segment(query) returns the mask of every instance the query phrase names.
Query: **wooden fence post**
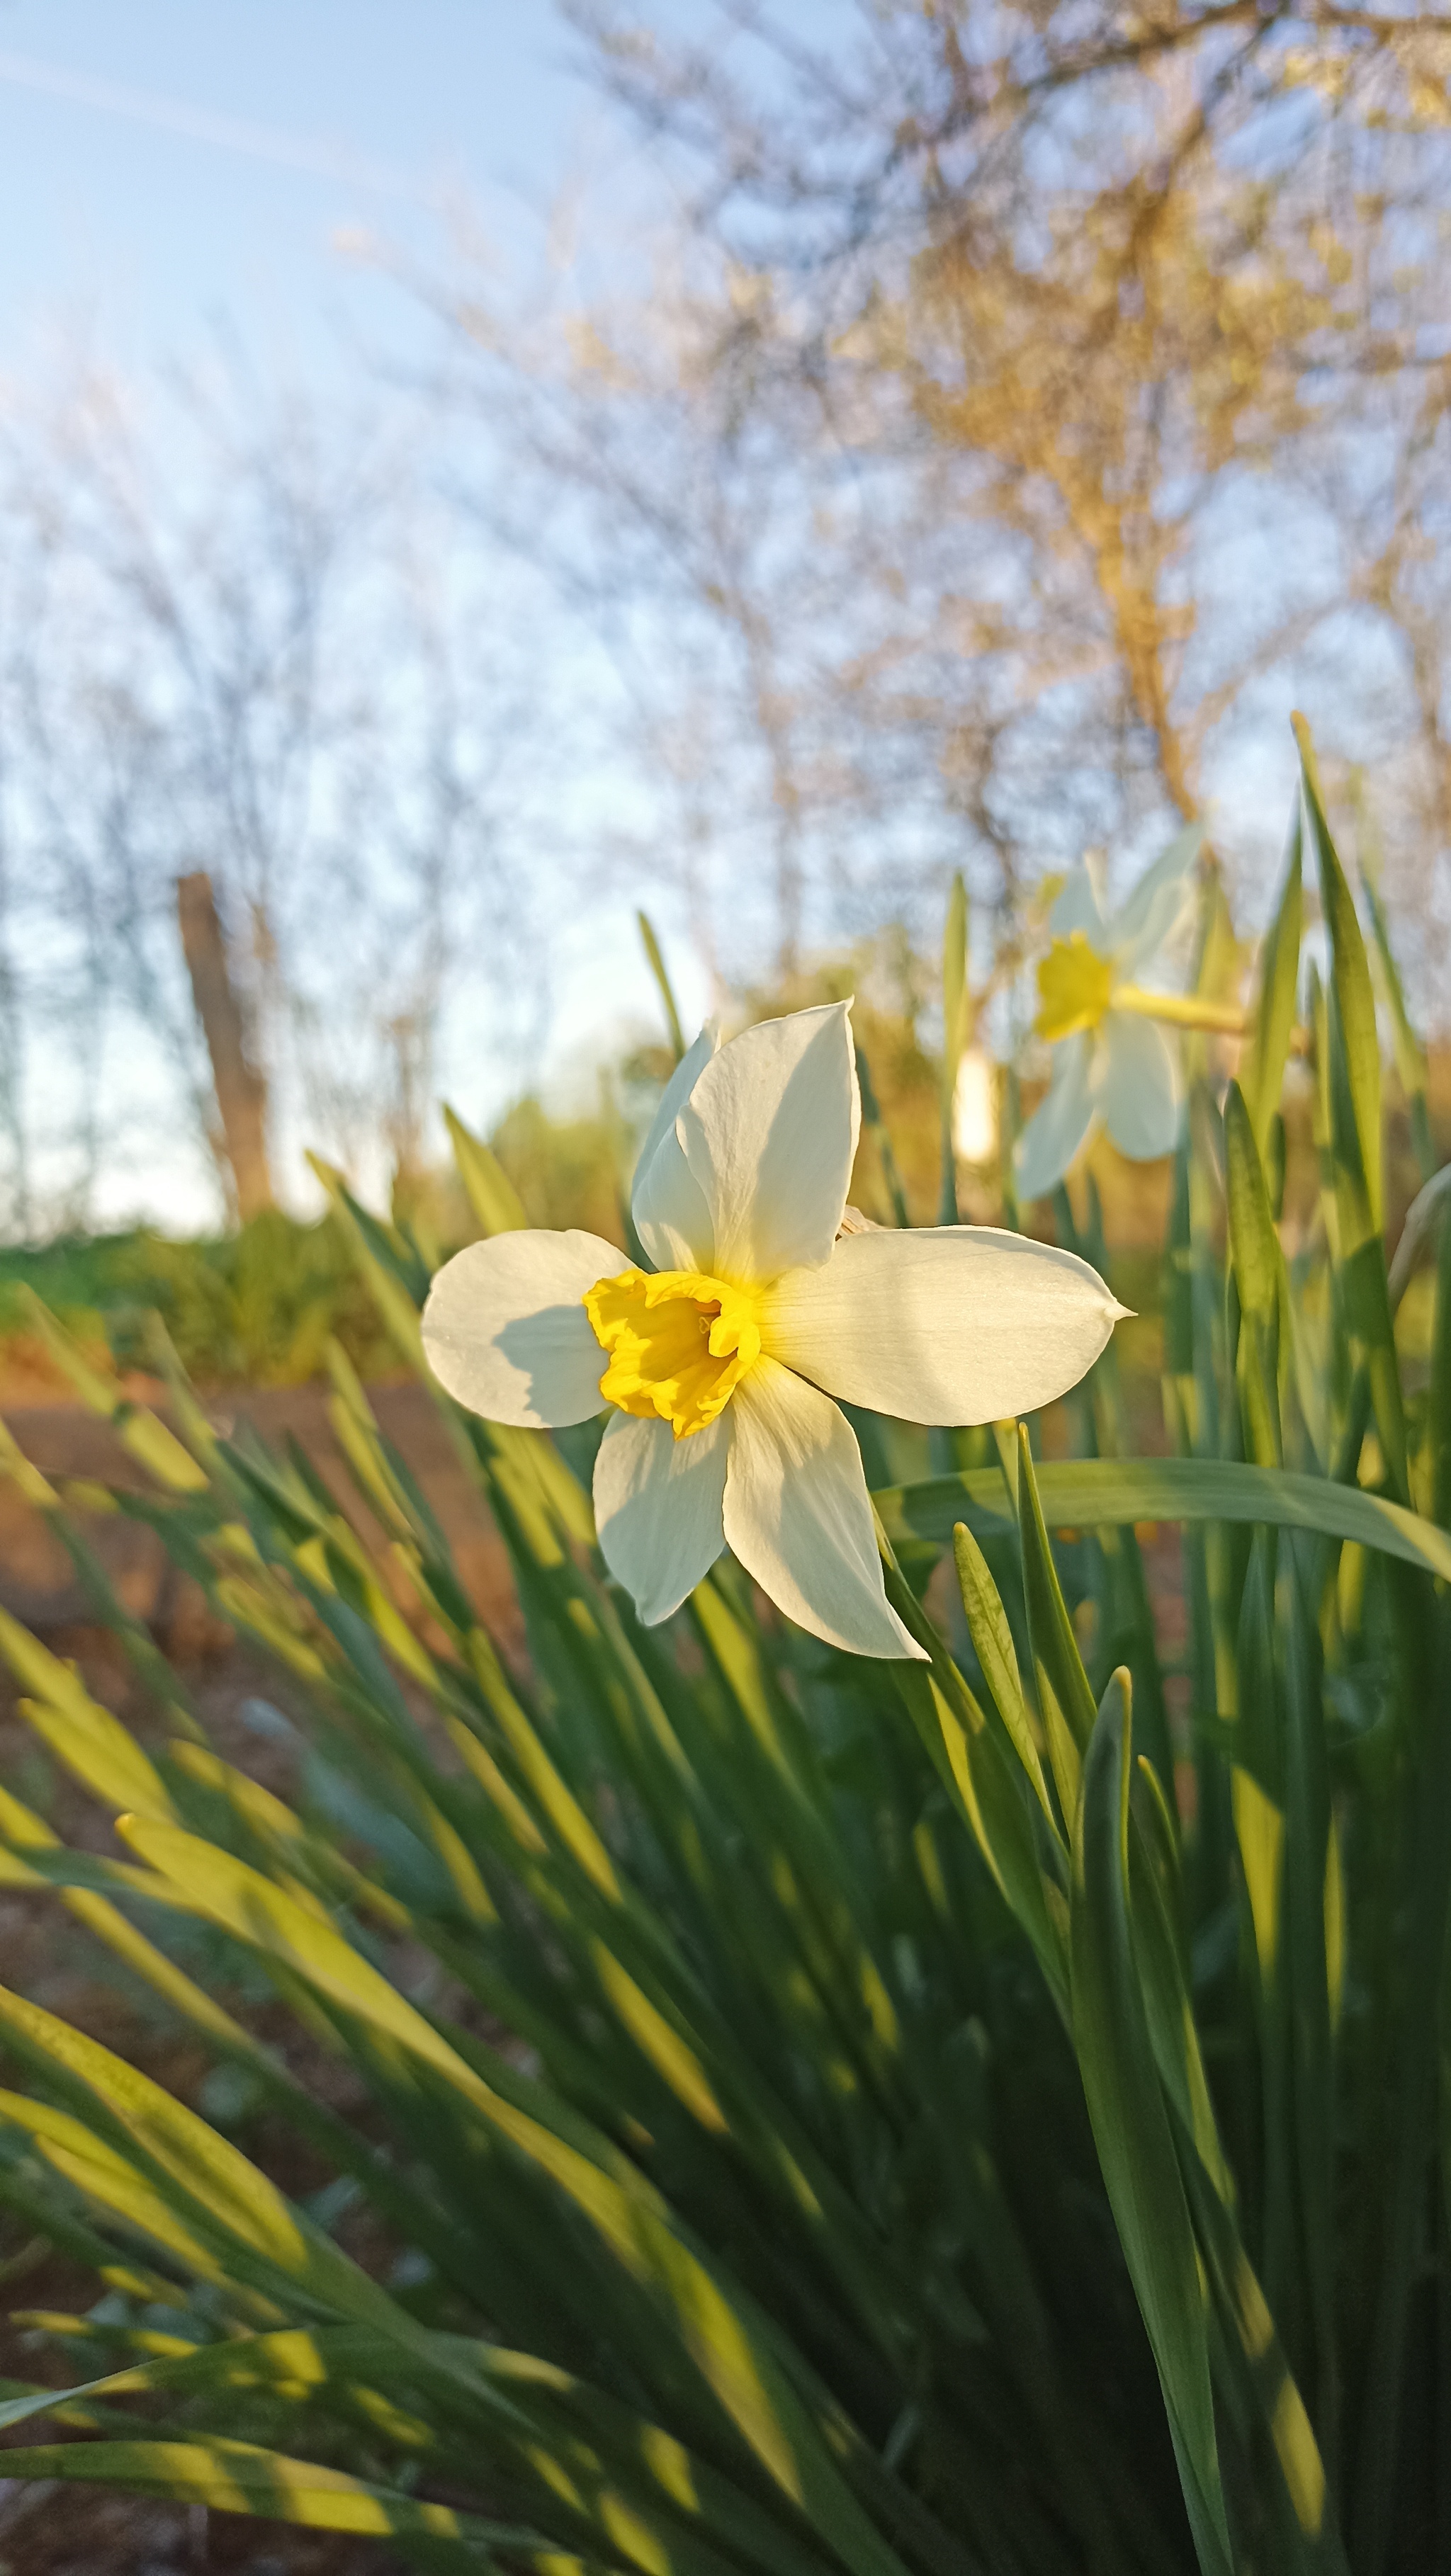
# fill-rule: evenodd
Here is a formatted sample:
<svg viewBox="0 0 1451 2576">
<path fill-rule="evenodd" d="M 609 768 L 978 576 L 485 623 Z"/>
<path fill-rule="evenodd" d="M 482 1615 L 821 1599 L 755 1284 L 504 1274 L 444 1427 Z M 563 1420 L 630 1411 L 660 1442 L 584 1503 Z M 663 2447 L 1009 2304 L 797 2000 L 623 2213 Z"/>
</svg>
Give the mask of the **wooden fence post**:
<svg viewBox="0 0 1451 2576">
<path fill-rule="evenodd" d="M 225 940 L 209 873 L 199 870 L 178 878 L 176 887 L 178 923 L 197 1014 L 208 1049 L 221 1128 L 222 1147 L 233 1178 L 238 1215 L 242 1222 L 275 1205 L 266 1142 L 266 1080 L 247 1055 L 242 1009 L 230 975 Z"/>
</svg>

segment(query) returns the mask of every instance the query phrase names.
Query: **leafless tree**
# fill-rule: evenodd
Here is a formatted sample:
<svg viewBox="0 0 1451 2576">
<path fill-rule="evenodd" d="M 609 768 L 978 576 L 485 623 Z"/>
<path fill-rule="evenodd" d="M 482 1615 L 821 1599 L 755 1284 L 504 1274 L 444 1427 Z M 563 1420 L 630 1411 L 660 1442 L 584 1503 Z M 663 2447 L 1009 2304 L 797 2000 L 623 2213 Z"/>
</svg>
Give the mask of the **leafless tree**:
<svg viewBox="0 0 1451 2576">
<path fill-rule="evenodd" d="M 11 410 L 0 447 L 0 1007 L 0 1116 L 47 1184 L 49 1212 L 87 1213 L 104 1162 L 114 1170 L 184 1127 L 210 1147 L 227 1202 L 259 1203 L 255 1169 L 241 1186 L 183 965 L 177 929 L 177 883 L 204 872 L 214 892 L 242 1047 L 267 1084 L 274 1160 L 285 1166 L 303 1139 L 354 1162 L 385 1142 L 395 1163 L 417 1163 L 434 1085 L 434 1048 L 451 1001 L 517 1029 L 540 988 L 528 931 L 528 870 L 514 856 L 527 816 L 537 698 L 493 568 L 481 563 L 435 500 L 417 427 L 355 419 L 290 398 L 262 400 L 231 371 L 192 378 L 150 406 L 91 366 L 58 399 Z M 38 1213 L 34 1179 L 29 1208 L 17 1190 L 10 1220 L 22 1226 Z"/>
<path fill-rule="evenodd" d="M 672 849 L 690 901 L 734 960 L 769 927 L 782 969 L 808 940 L 904 912 L 957 862 L 1006 917 L 1032 879 L 1096 841 L 1121 849 L 1215 799 L 1222 847 L 1259 867 L 1276 840 L 1261 782 L 1289 770 L 1287 706 L 1304 693 L 1324 735 L 1388 772 L 1391 861 L 1428 921 L 1445 903 L 1448 400 L 1442 244 L 1451 214 L 1451 17 L 1389 8 L 1224 0 L 1205 8 L 1048 0 L 847 0 L 810 18 L 769 0 L 721 0 L 697 37 L 582 0 L 569 10 L 587 70 L 643 143 L 656 188 L 654 234 L 558 267 L 527 313 L 509 312 L 465 240 L 453 273 L 427 289 L 450 330 L 452 389 L 513 443 L 518 542 L 543 553 L 610 643 L 655 799 L 672 784 L 678 831 L 651 806 L 658 861 Z"/>
</svg>

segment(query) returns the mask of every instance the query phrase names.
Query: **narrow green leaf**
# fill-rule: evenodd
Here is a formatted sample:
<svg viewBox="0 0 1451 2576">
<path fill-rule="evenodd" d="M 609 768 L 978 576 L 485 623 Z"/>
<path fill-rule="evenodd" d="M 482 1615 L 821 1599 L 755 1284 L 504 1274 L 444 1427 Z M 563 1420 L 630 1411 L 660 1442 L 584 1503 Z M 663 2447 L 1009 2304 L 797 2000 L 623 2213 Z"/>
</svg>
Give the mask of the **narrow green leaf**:
<svg viewBox="0 0 1451 2576">
<path fill-rule="evenodd" d="M 1065 1605 L 1048 1538 L 1025 1425 L 1018 1424 L 1018 1524 L 1029 1635 L 1037 1693 L 1055 1782 L 1065 1818 L 1070 1824 L 1078 1803 L 1081 1756 L 1091 1736 L 1096 1713 L 1092 1693 Z"/>
<path fill-rule="evenodd" d="M 1193 1457 L 1064 1461 L 1039 1464 L 1035 1472 L 1041 1510 L 1057 1529 L 1162 1521 L 1225 1522 L 1298 1528 L 1353 1542 L 1451 1581 L 1451 1537 L 1425 1517 L 1354 1486 L 1283 1470 L 1270 1470 L 1226 1459 Z M 981 1541 L 1004 1536 L 1013 1524 L 1005 1516 L 1002 1482 L 997 1470 L 966 1470 L 877 1493 L 873 1500 L 892 1544 L 925 1541 L 947 1544 L 956 1521 L 963 1520 Z"/>
<path fill-rule="evenodd" d="M 958 1223 L 954 1118 L 956 1087 L 962 1056 L 970 1037 L 971 1006 L 968 973 L 968 902 L 963 875 L 959 872 L 953 876 L 946 913 L 943 947 L 943 1052 L 941 1082 L 941 1184 L 938 1222 L 949 1226 Z"/>
<path fill-rule="evenodd" d="M 489 1146 L 472 1132 L 446 1103 L 442 1110 L 449 1132 L 456 1167 L 470 1205 L 486 1236 L 527 1228 L 529 1219 L 516 1189 Z"/>
<path fill-rule="evenodd" d="M 1195 2241 L 1156 2068 L 1134 1951 L 1129 1894 L 1129 1807 L 1132 1766 L 1128 1675 L 1120 1672 L 1109 1682 L 1087 1750 L 1074 1833 L 1070 1936 L 1073 2030 L 1092 2126 L 1109 2199 L 1160 2377 L 1193 2536 L 1204 2576 L 1232 2576 L 1233 2560 L 1219 2466 L 1209 2365 L 1206 2308 Z"/>
<path fill-rule="evenodd" d="M 1266 1155 L 1273 1120 L 1278 1112 L 1286 1064 L 1294 1028 L 1303 919 L 1301 802 L 1297 794 L 1290 830 L 1285 879 L 1276 915 L 1262 947 L 1254 1029 L 1239 1075 L 1260 1155 Z"/>
<path fill-rule="evenodd" d="M 1154 1771 L 1140 1760 L 1132 1793 L 1129 1838 L 1134 1950 L 1159 2078 L 1180 2131 L 1180 2163 L 1195 2233 L 1225 2336 L 1214 2369 L 1224 2360 L 1260 2422 L 1280 2472 L 1289 2519 L 1281 2521 L 1275 2564 L 1344 2576 L 1343 2552 L 1324 2465 L 1304 2404 L 1285 2357 L 1271 2311 L 1240 2241 L 1234 2180 L 1220 2140 L 1191 2003 L 1184 1934 L 1175 1920 L 1179 1892 L 1177 1851 Z M 1334 2124 L 1326 2119 L 1326 2153 Z"/>
<path fill-rule="evenodd" d="M 1431 1518 L 1443 1529 L 1451 1527 L 1451 1220 L 1443 1220 L 1439 1244 L 1435 1298 L 1431 1378 L 1426 1427 L 1426 1441 L 1429 1469 L 1427 1480 Z"/>
<path fill-rule="evenodd" d="M 1231 1262 L 1238 1292 L 1240 1321 L 1236 1361 L 1248 1446 L 1256 1465 L 1274 1469 L 1282 1464 L 1281 1383 L 1289 1351 L 1282 1349 L 1282 1330 L 1288 1329 L 1288 1289 L 1249 1109 L 1237 1083 L 1230 1082 L 1225 1107 L 1226 1184 Z"/>
<path fill-rule="evenodd" d="M 672 986 L 656 934 L 647 914 L 642 909 L 637 912 L 636 918 L 647 959 L 659 990 L 666 1017 L 670 1041 L 676 1064 L 680 1063 L 687 1051 L 681 1022 Z"/>
<path fill-rule="evenodd" d="M 1438 1166 L 1428 1107 L 1428 1067 L 1425 1047 L 1411 1021 L 1379 884 L 1379 852 L 1362 780 L 1356 779 L 1360 828 L 1362 881 L 1368 905 L 1383 988 L 1390 1015 L 1393 1051 L 1399 1080 L 1407 1102 L 1414 1147 L 1423 1184 L 1432 1177 Z"/>
<path fill-rule="evenodd" d="M 1186 2158 L 1187 2189 L 1211 2291 L 1223 2330 L 1223 2352 L 1262 2427 L 1281 2482 L 1285 2511 L 1270 2515 L 1272 2564 L 1285 2575 L 1348 2576 L 1347 2561 L 1318 2446 L 1301 2393 L 1287 2361 L 1274 2318 L 1260 2282 L 1246 2254 L 1231 2209 Z"/>
<path fill-rule="evenodd" d="M 284 2311 L 262 2292 L 259 2296 L 217 2245 L 215 2235 L 195 2223 L 196 2211 L 178 2208 L 179 2194 L 95 2131 L 86 2120 L 51 2104 L 0 2090 L 0 2123 L 26 2136 L 37 2158 L 90 2204 L 92 2210 L 114 2220 L 189 2277 L 223 2293 L 223 2302 L 249 2323 L 276 2323 Z M 45 2076 L 53 2073 L 54 2051 L 47 2067 L 43 2048 L 31 2051 Z"/>
<path fill-rule="evenodd" d="M 1333 989 L 1343 1042 L 1348 1089 L 1366 1187 L 1370 1224 L 1378 1234 L 1383 1225 L 1381 1066 L 1374 993 L 1363 939 L 1351 891 L 1329 830 L 1319 793 L 1308 726 L 1298 715 L 1293 721 L 1301 755 L 1305 811 L 1319 872 L 1322 903 L 1331 944 Z"/>
<path fill-rule="evenodd" d="M 32 1509 L 43 1513 L 69 1557 L 93 1618 L 116 1636 L 146 1690 L 183 1732 L 200 1738 L 203 1732 L 180 1674 L 158 1646 L 148 1627 L 123 1604 L 102 1562 L 62 1503 L 60 1496 L 28 1459 L 6 1423 L 0 1420 L 0 1473 L 14 1483 Z"/>
<path fill-rule="evenodd" d="M 1276 1328 L 1279 1311 L 1280 1255 L 1252 1121 L 1240 1084 L 1230 1081 L 1225 1106 L 1227 1161 L 1226 1182 L 1232 1259 L 1242 1315 L 1254 1317 L 1268 1332 Z"/>
<path fill-rule="evenodd" d="M 33 1730 L 76 1778 L 112 1811 L 125 1806 L 159 1818 L 174 1820 L 176 1811 L 160 1777 L 128 1728 L 87 1692 L 76 1668 L 56 1658 L 17 1620 L 0 1607 L 0 1654 L 28 1696 L 20 1705 Z"/>
<path fill-rule="evenodd" d="M 116 1379 L 105 1377 L 92 1368 L 79 1347 L 30 1288 L 22 1283 L 18 1294 L 30 1324 L 38 1332 L 85 1406 L 109 1421 L 123 1447 L 163 1489 L 181 1495 L 204 1489 L 207 1477 L 197 1461 L 160 1419 L 147 1407 L 130 1398 Z"/>
<path fill-rule="evenodd" d="M 1298 2214 L 1312 2362 L 1301 2372 L 1332 2492 L 1336 2483 L 1341 2398 L 1336 2315 L 1335 2230 L 1336 2103 L 1330 1982 L 1326 1948 L 1325 1893 L 1331 1830 L 1329 1763 L 1325 1739 L 1319 1635 L 1304 1595 L 1292 1545 L 1287 1545 L 1283 1606 L 1285 1645 L 1285 1963 L 1294 2112 Z"/>
<path fill-rule="evenodd" d="M 1182 1885 L 1176 1835 L 1157 1769 L 1140 1755 L 1131 1781 L 1129 1838 L 1131 1907 L 1135 1954 L 1147 2022 L 1161 2082 L 1217 2194 L 1229 2205 L 1234 2201 L 1233 2181 L 1220 2139 L 1188 1990 Z"/>
<path fill-rule="evenodd" d="M 419 1313 L 427 1284 L 381 1224 L 359 1205 L 347 1186 L 343 1175 L 317 1155 L 308 1155 L 309 1163 L 344 1225 L 378 1309 L 402 1355 L 420 1375 L 426 1375 L 419 1326 Z"/>
<path fill-rule="evenodd" d="M 195 2504 L 220 2512 L 258 2516 L 306 2528 L 458 2544 L 460 2564 L 490 2564 L 479 2552 L 493 2549 L 548 2576 L 559 2568 L 557 2545 L 536 2532 L 492 2523 L 361 2481 L 340 2471 L 218 2436 L 196 2441 L 102 2440 L 18 2450 L 6 2457 L 10 2476 L 102 2485 L 131 2493 Z"/>
<path fill-rule="evenodd" d="M 877 1149 L 883 1182 L 892 1208 L 894 1221 L 899 1228 L 910 1227 L 911 1220 L 904 1189 L 891 1140 L 880 1110 L 865 1052 L 858 1043 L 855 1053 L 863 1126 L 872 1137 Z"/>
<path fill-rule="evenodd" d="M 184 2226 L 190 2238 L 203 2237 L 228 2268 L 268 2296 L 301 2297 L 324 2311 L 391 2326 L 398 2313 L 388 2298 L 234 2146 L 161 2087 L 96 2042 L 34 2005 L 0 1987 L 0 2027 L 14 2046 L 88 2119 L 99 2117 L 110 2127 L 112 2145 L 97 2139 L 89 2150 L 103 2165 L 132 2174 L 135 2189 Z M 6 2109 L 10 2120 L 38 2117 L 38 2105 L 25 2109 L 12 2099 Z M 175 1828 L 153 1825 L 142 1832 L 175 1833 Z"/>
<path fill-rule="evenodd" d="M 912 1635 L 929 1650 L 931 1668 L 904 1659 L 892 1664 L 892 1675 L 928 1753 L 979 1848 L 998 1887 L 1031 1942 L 1053 1992 L 1067 1998 L 1060 1893 L 1047 1887 L 1035 1844 L 1031 1815 L 1005 1752 L 988 1726 L 986 1717 L 886 1547 L 883 1562 L 888 1597 Z"/>
<path fill-rule="evenodd" d="M 1280 1969 L 1283 1889 L 1284 1805 L 1283 1695 L 1277 1644 L 1275 1593 L 1280 1544 L 1275 1529 L 1256 1529 L 1240 1597 L 1236 1652 L 1237 1689 L 1230 1731 L 1233 1742 L 1232 1810 L 1263 1985 L 1270 1993 Z M 1271 2102 L 1268 2112 L 1272 2221 L 1287 2182 L 1286 2125 Z M 1266 2095 L 1272 2094 L 1280 2076 L 1279 2062 L 1266 2071 Z M 1278 2283 L 1278 2263 L 1269 2263 L 1270 2279 Z"/>
<path fill-rule="evenodd" d="M 422 1262 L 356 1201 L 340 1173 L 315 1155 L 308 1159 L 344 1225 L 368 1285 L 402 1354 L 434 1395 L 462 1462 L 477 1474 L 481 1459 L 488 1459 L 492 1498 L 517 1513 L 534 1555 L 547 1564 L 560 1561 L 562 1537 L 590 1542 L 594 1534 L 589 1498 L 547 1435 L 484 1423 L 464 1414 L 437 1386 L 423 1356 L 419 1318 L 430 1280 Z"/>
<path fill-rule="evenodd" d="M 953 1532 L 954 1556 L 960 1591 L 974 1649 L 1003 1724 L 1049 1824 L 1057 1828 L 1022 1687 L 1013 1638 L 1002 1600 L 978 1544 L 965 1524 L 958 1523 Z"/>
</svg>

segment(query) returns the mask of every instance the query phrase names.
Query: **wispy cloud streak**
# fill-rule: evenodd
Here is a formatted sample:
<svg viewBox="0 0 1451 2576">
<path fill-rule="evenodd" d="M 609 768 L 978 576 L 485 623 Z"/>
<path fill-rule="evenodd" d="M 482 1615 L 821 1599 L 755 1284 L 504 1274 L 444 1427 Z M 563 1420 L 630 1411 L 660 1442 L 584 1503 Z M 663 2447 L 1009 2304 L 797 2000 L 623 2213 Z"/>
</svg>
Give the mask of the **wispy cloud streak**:
<svg viewBox="0 0 1451 2576">
<path fill-rule="evenodd" d="M 424 193 L 419 184 L 402 172 L 355 155 L 325 139 L 302 136 L 217 113 L 182 100 L 93 77 L 23 54 L 0 50 L 0 81 L 210 147 L 379 195 L 416 200 Z"/>
</svg>

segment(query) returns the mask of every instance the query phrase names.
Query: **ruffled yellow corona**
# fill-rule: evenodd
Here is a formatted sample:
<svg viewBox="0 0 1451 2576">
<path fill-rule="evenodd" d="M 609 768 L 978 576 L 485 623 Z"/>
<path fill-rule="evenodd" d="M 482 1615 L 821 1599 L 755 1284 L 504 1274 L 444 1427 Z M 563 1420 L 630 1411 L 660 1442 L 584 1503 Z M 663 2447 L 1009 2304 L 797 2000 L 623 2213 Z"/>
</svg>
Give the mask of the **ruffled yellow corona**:
<svg viewBox="0 0 1451 2576">
<path fill-rule="evenodd" d="M 669 1422 L 677 1441 L 703 1429 L 721 1414 L 740 1381 L 761 1356 L 761 1337 L 752 1293 L 697 1271 L 675 1270 L 651 1274 L 634 1267 L 596 1282 L 582 1299 L 592 1328 L 610 1363 L 600 1381 L 601 1397 L 630 1415 Z"/>
</svg>

